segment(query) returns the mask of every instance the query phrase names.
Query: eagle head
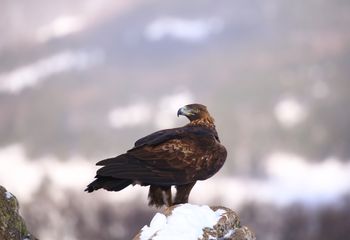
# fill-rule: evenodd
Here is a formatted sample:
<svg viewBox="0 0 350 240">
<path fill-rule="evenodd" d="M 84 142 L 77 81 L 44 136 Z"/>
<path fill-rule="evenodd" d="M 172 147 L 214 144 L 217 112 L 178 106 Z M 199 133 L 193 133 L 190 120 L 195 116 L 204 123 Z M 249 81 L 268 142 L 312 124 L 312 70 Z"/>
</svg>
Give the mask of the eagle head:
<svg viewBox="0 0 350 240">
<path fill-rule="evenodd" d="M 209 120 L 213 121 L 213 119 L 210 115 L 207 109 L 207 107 L 201 104 L 190 104 L 180 108 L 177 113 L 177 117 L 178 116 L 182 115 L 187 117 L 192 123 L 192 121 L 201 120 Z"/>
</svg>

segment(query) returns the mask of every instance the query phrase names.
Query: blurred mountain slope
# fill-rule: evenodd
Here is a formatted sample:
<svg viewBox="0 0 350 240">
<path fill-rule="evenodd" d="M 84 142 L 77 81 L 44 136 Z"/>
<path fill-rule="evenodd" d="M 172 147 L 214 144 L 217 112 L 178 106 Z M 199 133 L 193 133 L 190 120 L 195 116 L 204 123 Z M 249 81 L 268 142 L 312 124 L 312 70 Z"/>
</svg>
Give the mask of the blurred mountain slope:
<svg viewBox="0 0 350 240">
<path fill-rule="evenodd" d="M 127 149 L 137 138 L 158 129 L 152 122 L 131 128 L 113 129 L 108 122 L 108 114 L 114 108 L 141 102 L 147 103 L 159 109 L 161 98 L 184 91 L 189 91 L 197 101 L 208 105 L 216 119 L 223 141 L 234 158 L 254 165 L 265 155 L 277 149 L 295 152 L 311 159 L 323 159 L 334 155 L 347 160 L 350 156 L 349 122 L 350 114 L 346 111 L 349 100 L 349 66 L 350 36 L 348 12 L 350 5 L 347 1 L 250 1 L 192 1 L 185 4 L 177 1 L 132 1 L 121 6 L 107 0 L 88 8 L 84 0 L 72 4 L 67 2 L 49 4 L 43 1 L 35 1 L 30 4 L 23 4 L 18 1 L 7 1 L 2 10 L 1 28 L 6 33 L 0 42 L 0 84 L 4 84 L 22 68 L 35 69 L 34 78 L 38 82 L 15 93 L 5 89 L 0 92 L 0 143 L 4 146 L 14 142 L 23 142 L 32 156 L 54 153 L 64 158 L 77 152 L 90 157 L 105 157 Z M 170 18 L 175 25 L 184 22 L 202 29 L 204 37 L 195 38 L 172 31 L 173 25 L 168 25 L 161 38 L 153 39 L 147 36 L 147 29 L 154 23 L 164 24 Z M 290 126 L 279 119 L 279 103 L 295 101 L 304 116 Z M 47 36 L 43 41 L 38 31 L 56 20 L 67 22 L 68 29 L 66 34 Z M 51 59 L 67 56 L 57 63 Z"/>
</svg>

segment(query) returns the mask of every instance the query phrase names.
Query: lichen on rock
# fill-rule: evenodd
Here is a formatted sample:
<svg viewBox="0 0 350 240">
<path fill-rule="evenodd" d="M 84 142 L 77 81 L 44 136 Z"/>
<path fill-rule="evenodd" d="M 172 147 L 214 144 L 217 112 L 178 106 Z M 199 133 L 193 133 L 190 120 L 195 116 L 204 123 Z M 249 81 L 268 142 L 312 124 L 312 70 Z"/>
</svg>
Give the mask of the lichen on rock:
<svg viewBox="0 0 350 240">
<path fill-rule="evenodd" d="M 6 190 L 4 187 L 0 186 L 0 240 L 32 240 L 37 239 L 31 235 L 27 229 L 23 219 L 19 214 L 19 205 L 17 200 L 15 196 Z"/>
</svg>

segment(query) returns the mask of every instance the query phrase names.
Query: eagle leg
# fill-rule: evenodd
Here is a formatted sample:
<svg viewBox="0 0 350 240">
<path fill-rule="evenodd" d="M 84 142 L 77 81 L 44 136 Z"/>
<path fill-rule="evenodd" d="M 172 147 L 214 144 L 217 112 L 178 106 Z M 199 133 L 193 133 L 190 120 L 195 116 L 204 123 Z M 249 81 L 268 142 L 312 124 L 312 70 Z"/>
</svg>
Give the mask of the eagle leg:
<svg viewBox="0 0 350 240">
<path fill-rule="evenodd" d="M 174 205 L 183 203 L 187 203 L 188 201 L 189 196 L 190 192 L 195 184 L 197 182 L 192 182 L 194 183 L 190 183 L 182 185 L 177 185 L 176 188 L 176 197 L 175 195 Z"/>
<path fill-rule="evenodd" d="M 158 208 L 162 207 L 163 205 L 170 206 L 172 205 L 172 198 L 171 191 L 171 187 L 169 186 L 166 187 L 162 186 L 151 185 L 149 191 L 148 197 L 149 201 L 148 205 L 150 206 L 154 205 Z"/>
</svg>

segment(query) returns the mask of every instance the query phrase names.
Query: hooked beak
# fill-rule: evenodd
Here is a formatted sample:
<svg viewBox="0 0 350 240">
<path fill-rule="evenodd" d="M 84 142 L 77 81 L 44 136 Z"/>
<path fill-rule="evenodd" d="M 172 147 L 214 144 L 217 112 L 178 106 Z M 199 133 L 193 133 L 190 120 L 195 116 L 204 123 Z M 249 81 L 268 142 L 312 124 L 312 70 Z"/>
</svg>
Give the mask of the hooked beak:
<svg viewBox="0 0 350 240">
<path fill-rule="evenodd" d="M 185 106 L 181 108 L 180 108 L 177 113 L 178 118 L 180 115 L 187 116 L 187 117 L 191 115 L 192 113 L 190 109 L 189 109 Z"/>
<path fill-rule="evenodd" d="M 177 113 L 177 117 L 180 117 L 178 116 L 183 115 L 183 113 L 182 108 L 180 108 Z"/>
</svg>

